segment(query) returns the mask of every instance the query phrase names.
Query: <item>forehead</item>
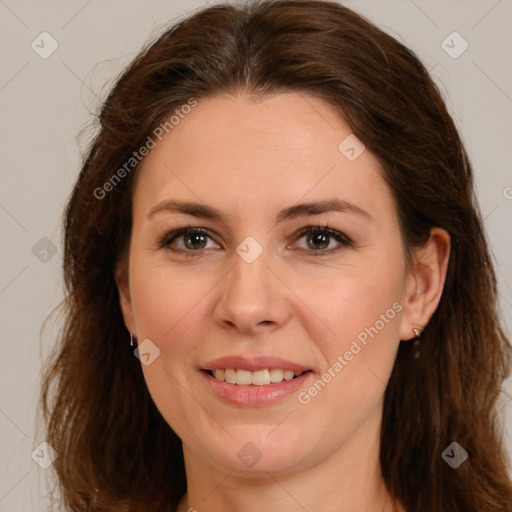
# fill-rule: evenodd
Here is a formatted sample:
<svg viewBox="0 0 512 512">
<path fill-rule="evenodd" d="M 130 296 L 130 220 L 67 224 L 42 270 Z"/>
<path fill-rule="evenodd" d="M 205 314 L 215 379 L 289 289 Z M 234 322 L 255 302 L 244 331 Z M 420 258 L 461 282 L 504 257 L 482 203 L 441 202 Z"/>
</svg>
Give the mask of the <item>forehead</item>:
<svg viewBox="0 0 512 512">
<path fill-rule="evenodd" d="M 356 141 L 349 126 L 331 105 L 313 96 L 290 91 L 259 99 L 246 95 L 221 95 L 203 99 L 168 132 L 145 159 L 138 170 L 134 201 L 134 210 L 142 208 L 146 212 L 158 202 L 171 198 L 177 198 L 206 203 L 237 215 L 256 211 L 260 213 L 285 207 L 303 200 L 312 201 L 342 196 L 367 210 L 392 207 L 390 192 L 380 174 L 379 161 L 366 149 L 353 161 L 344 154 L 346 140 L 353 146 Z"/>
</svg>

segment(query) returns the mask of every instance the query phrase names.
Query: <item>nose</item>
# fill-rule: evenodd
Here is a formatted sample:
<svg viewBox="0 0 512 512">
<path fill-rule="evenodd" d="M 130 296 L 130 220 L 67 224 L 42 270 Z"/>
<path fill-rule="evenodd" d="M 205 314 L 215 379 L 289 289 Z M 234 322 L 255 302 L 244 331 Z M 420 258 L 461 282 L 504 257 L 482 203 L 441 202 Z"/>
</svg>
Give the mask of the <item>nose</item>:
<svg viewBox="0 0 512 512">
<path fill-rule="evenodd" d="M 287 322 L 290 313 L 289 300 L 290 291 L 277 274 L 279 265 L 271 261 L 265 251 L 254 261 L 250 264 L 235 252 L 233 268 L 219 284 L 221 292 L 215 308 L 215 320 L 225 329 L 231 329 L 245 335 L 253 335 L 264 332 L 269 332 L 281 327 Z"/>
</svg>

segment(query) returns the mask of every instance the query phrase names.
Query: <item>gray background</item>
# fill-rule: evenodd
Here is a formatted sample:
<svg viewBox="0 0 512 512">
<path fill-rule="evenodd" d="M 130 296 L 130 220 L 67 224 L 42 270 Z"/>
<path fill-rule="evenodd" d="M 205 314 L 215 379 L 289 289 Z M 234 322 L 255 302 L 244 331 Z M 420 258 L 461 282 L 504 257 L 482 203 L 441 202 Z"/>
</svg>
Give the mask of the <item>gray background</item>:
<svg viewBox="0 0 512 512">
<path fill-rule="evenodd" d="M 76 137 L 97 109 L 98 101 L 104 98 L 114 78 L 133 57 L 150 33 L 207 3 L 203 1 L 43 1 L 0 0 L 0 52 L 1 164 L 0 223 L 2 231 L 2 263 L 0 277 L 1 333 L 0 460 L 0 512 L 44 510 L 50 498 L 44 484 L 52 469 L 42 469 L 32 460 L 31 453 L 45 439 L 36 430 L 35 415 L 42 359 L 52 344 L 56 326 L 50 325 L 41 339 L 41 323 L 62 298 L 60 215 L 78 171 L 80 155 L 88 138 Z M 511 0 L 449 1 L 404 0 L 388 1 L 344 1 L 415 51 L 431 71 L 443 94 L 465 141 L 476 172 L 477 192 L 496 263 L 500 287 L 500 306 L 507 334 L 512 332 L 512 279 L 510 222 L 512 211 L 511 139 L 512 117 L 511 37 L 512 5 Z M 501 394 L 500 407 L 508 450 L 512 453 L 512 386 L 509 379 Z M 449 56 L 440 44 L 456 30 L 470 46 L 457 59 Z M 30 47 L 34 40 L 42 46 L 40 35 L 45 30 L 58 42 L 58 49 L 45 60 Z M 463 42 L 455 37 L 447 40 L 451 53 L 461 51 Z M 57 253 L 44 252 L 44 236 L 54 244 Z"/>
</svg>

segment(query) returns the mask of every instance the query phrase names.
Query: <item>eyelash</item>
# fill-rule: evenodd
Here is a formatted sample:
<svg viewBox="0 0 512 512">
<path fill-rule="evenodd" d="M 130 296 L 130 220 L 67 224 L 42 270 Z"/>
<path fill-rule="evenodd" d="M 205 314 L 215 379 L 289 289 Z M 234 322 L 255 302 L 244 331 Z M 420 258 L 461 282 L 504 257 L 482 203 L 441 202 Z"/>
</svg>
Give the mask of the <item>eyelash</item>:
<svg viewBox="0 0 512 512">
<path fill-rule="evenodd" d="M 329 249 L 316 251 L 312 250 L 300 249 L 310 252 L 312 256 L 316 257 L 334 253 L 344 248 L 353 246 L 352 240 L 341 232 L 331 229 L 327 226 L 308 226 L 300 230 L 297 236 L 297 240 L 308 234 L 322 234 L 334 239 L 342 245 L 334 249 Z M 210 232 L 202 228 L 192 227 L 187 227 L 165 234 L 160 240 L 158 244 L 159 249 L 167 248 L 172 251 L 181 253 L 191 257 L 197 254 L 202 254 L 206 249 L 197 250 L 171 249 L 169 245 L 181 236 L 188 235 L 204 235 L 212 239 Z"/>
</svg>

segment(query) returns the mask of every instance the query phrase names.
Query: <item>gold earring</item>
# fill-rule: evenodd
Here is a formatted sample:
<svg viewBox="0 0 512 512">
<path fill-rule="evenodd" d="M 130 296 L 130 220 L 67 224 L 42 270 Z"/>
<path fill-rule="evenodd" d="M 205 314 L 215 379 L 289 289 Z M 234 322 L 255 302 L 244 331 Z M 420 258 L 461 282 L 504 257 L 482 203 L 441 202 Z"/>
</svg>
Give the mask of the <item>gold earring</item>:
<svg viewBox="0 0 512 512">
<path fill-rule="evenodd" d="M 415 337 L 419 338 L 421 335 L 423 331 L 423 328 L 419 327 L 414 327 L 412 330 L 415 336 Z"/>
<path fill-rule="evenodd" d="M 414 332 L 415 338 L 413 344 L 413 358 L 417 360 L 420 356 L 420 339 L 419 339 L 424 329 L 420 326 L 412 328 L 413 334 Z"/>
<path fill-rule="evenodd" d="M 130 346 L 133 347 L 134 345 L 133 339 L 133 335 L 130 331 Z"/>
</svg>

